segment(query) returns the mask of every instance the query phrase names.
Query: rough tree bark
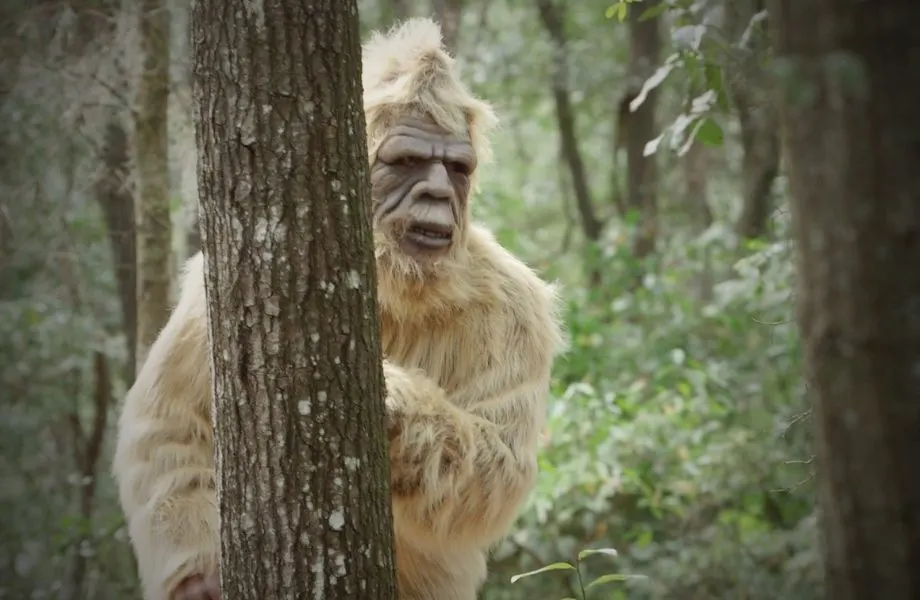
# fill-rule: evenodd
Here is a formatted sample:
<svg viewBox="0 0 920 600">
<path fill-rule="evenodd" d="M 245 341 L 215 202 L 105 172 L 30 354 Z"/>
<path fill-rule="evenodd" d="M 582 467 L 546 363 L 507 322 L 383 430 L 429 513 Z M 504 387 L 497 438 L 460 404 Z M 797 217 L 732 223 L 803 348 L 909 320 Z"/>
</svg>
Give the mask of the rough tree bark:
<svg viewBox="0 0 920 600">
<path fill-rule="evenodd" d="M 360 42 L 356 0 L 271 0 L 255 5 L 245 0 L 198 0 L 193 8 L 192 21 L 199 182 L 212 366 L 221 539 L 221 587 L 224 600 L 259 598 L 395 598 L 395 582 L 382 366 L 377 313 L 376 270 L 372 246 L 369 175 L 362 98 Z"/>
<path fill-rule="evenodd" d="M 915 465 L 920 452 L 920 166 L 920 128 L 916 117 L 920 99 L 920 57 L 916 43 L 920 3 L 904 0 L 878 0 L 868 5 L 840 0 L 770 0 L 769 6 L 778 60 L 786 62 L 792 75 L 783 84 L 782 113 L 799 269 L 798 309 L 816 428 L 816 453 L 828 599 L 915 599 L 920 588 L 920 484 Z"/>
<path fill-rule="evenodd" d="M 655 119 L 658 96 L 658 88 L 651 90 L 636 111 L 629 111 L 628 105 L 640 92 L 643 82 L 651 75 L 658 64 L 661 46 L 660 24 L 657 17 L 640 21 L 640 17 L 644 10 L 642 5 L 634 5 L 629 11 L 630 58 L 628 68 L 628 92 L 620 104 L 621 125 L 626 131 L 620 135 L 625 139 L 627 158 L 627 185 L 626 202 L 628 209 L 637 211 L 640 217 L 639 226 L 633 246 L 633 253 L 638 257 L 644 257 L 655 251 L 657 232 L 658 208 L 657 196 L 658 174 L 656 155 L 644 156 L 645 144 L 655 137 Z"/>
<path fill-rule="evenodd" d="M 730 94 L 739 116 L 743 152 L 741 172 L 742 180 L 742 210 L 736 226 L 738 234 L 745 239 L 761 237 L 766 233 L 768 220 L 772 209 L 772 188 L 779 171 L 779 126 L 776 108 L 769 95 L 768 78 L 765 65 L 768 40 L 765 19 L 757 18 L 764 12 L 764 0 L 729 0 L 725 5 L 726 28 L 741 51 L 737 61 L 732 64 L 728 78 Z"/>
<path fill-rule="evenodd" d="M 139 25 L 143 63 L 136 99 L 134 152 L 137 167 L 138 199 L 136 208 L 137 222 L 138 300 L 137 365 L 142 364 L 150 347 L 169 315 L 171 272 L 171 225 L 169 191 L 168 132 L 169 63 L 170 59 L 170 24 L 167 0 L 144 0 L 139 7 L 140 21 Z"/>
</svg>

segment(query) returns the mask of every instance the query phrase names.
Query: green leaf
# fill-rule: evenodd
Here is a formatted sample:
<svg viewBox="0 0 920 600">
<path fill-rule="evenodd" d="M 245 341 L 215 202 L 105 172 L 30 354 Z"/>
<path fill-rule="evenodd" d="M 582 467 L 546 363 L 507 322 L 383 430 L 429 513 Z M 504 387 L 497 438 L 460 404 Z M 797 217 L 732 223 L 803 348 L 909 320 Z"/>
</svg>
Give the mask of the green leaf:
<svg viewBox="0 0 920 600">
<path fill-rule="evenodd" d="M 695 136 L 697 140 L 709 146 L 721 146 L 724 140 L 724 134 L 722 128 L 712 119 L 708 118 L 704 118 L 701 125 L 697 130 Z"/>
<path fill-rule="evenodd" d="M 583 560 L 585 557 L 593 555 L 601 554 L 613 557 L 618 557 L 618 552 L 613 548 L 599 548 L 597 549 L 584 549 L 578 553 L 578 559 L 579 561 Z"/>
<path fill-rule="evenodd" d="M 659 16 L 669 9 L 669 6 L 667 2 L 662 2 L 657 5 L 649 7 L 640 14 L 638 21 L 642 22 Z"/>
<path fill-rule="evenodd" d="M 605 18 L 610 19 L 616 17 L 621 24 L 628 13 L 627 0 L 619 0 L 607 8 L 605 12 Z"/>
<path fill-rule="evenodd" d="M 707 87 L 716 92 L 717 105 L 721 110 L 726 111 L 730 110 L 730 101 L 725 87 L 724 78 L 724 70 L 720 65 L 709 62 L 704 63 L 704 74 Z"/>
<path fill-rule="evenodd" d="M 514 583 L 523 578 L 549 571 L 564 570 L 575 570 L 574 566 L 566 562 L 558 562 L 543 567 L 539 569 L 532 571 L 512 576 L 509 582 Z"/>
<path fill-rule="evenodd" d="M 610 574 L 607 574 L 599 577 L 588 584 L 585 588 L 585 590 L 591 589 L 593 587 L 613 582 L 625 581 L 630 579 L 643 578 L 647 578 L 642 575 Z"/>
</svg>

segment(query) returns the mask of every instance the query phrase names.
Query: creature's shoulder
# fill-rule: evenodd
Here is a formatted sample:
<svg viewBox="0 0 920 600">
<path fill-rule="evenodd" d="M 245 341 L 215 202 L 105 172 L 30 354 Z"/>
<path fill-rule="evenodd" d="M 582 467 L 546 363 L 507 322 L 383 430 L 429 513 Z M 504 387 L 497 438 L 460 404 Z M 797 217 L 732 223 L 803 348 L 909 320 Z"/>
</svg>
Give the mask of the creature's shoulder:
<svg viewBox="0 0 920 600">
<path fill-rule="evenodd" d="M 480 278 L 483 289 L 489 290 L 489 306 L 491 310 L 500 311 L 512 317 L 515 326 L 541 338 L 542 343 L 553 348 L 554 352 L 562 352 L 567 344 L 563 326 L 561 297 L 558 283 L 546 281 L 522 260 L 503 247 L 489 230 L 479 225 L 471 225 L 469 245 L 473 263 L 471 270 L 475 277 Z"/>
</svg>

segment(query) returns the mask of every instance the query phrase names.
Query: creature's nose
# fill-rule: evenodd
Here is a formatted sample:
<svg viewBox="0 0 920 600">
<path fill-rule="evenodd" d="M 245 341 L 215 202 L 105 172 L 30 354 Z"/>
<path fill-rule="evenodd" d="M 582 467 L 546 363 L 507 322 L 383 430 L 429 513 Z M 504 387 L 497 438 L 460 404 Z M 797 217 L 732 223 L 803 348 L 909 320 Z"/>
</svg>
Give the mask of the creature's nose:
<svg viewBox="0 0 920 600">
<path fill-rule="evenodd" d="M 453 196 L 453 189 L 448 172 L 444 164 L 439 161 L 434 161 L 431 165 L 429 169 L 425 188 L 421 191 L 423 196 L 433 201 L 450 201 Z"/>
</svg>

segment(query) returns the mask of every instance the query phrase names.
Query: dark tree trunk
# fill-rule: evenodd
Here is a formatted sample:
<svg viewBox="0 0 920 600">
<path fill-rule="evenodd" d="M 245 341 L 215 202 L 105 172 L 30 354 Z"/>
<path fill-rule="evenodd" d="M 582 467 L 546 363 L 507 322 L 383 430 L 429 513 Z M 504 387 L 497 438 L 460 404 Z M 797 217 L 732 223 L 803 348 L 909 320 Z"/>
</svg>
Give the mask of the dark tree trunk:
<svg viewBox="0 0 920 600">
<path fill-rule="evenodd" d="M 540 18 L 550 38 L 554 53 L 552 76 L 552 91 L 559 134 L 561 158 L 568 168 L 582 230 L 592 250 L 588 255 L 587 275 L 592 286 L 598 286 L 602 280 L 594 246 L 600 239 L 603 229 L 603 223 L 598 217 L 595 210 L 585 166 L 578 142 L 575 111 L 572 105 L 568 79 L 568 51 L 562 11 L 554 0 L 535 0 Z"/>
<path fill-rule="evenodd" d="M 186 226 L 185 239 L 186 247 L 185 252 L 187 258 L 198 253 L 201 249 L 201 241 L 200 222 L 198 216 L 193 215 Z"/>
<path fill-rule="evenodd" d="M 383 0 L 380 5 L 380 10 L 382 14 L 382 19 L 385 29 L 397 22 L 407 19 L 413 15 L 413 9 L 411 0 Z"/>
<path fill-rule="evenodd" d="M 656 135 L 655 119 L 658 96 L 658 87 L 649 92 L 642 104 L 633 112 L 628 113 L 621 121 L 625 126 L 625 134 L 627 157 L 627 205 L 629 210 L 636 210 L 640 217 L 638 230 L 633 247 L 634 254 L 639 258 L 654 252 L 656 244 L 658 212 L 657 192 L 658 180 L 657 158 L 655 154 L 644 156 L 644 148 Z M 653 72 L 658 65 L 661 45 L 660 25 L 657 17 L 644 20 L 638 19 L 645 10 L 641 4 L 632 6 L 629 11 L 630 57 L 628 68 L 629 91 L 623 102 L 630 102 L 639 92 L 643 83 Z"/>
<path fill-rule="evenodd" d="M 916 599 L 920 588 L 920 481 L 915 464 L 920 453 L 920 166 L 920 126 L 916 114 L 920 101 L 920 53 L 916 50 L 920 3 L 909 0 L 880 0 L 867 4 L 836 0 L 772 0 L 769 4 L 777 55 L 792 67 L 790 80 L 783 82 L 783 120 L 799 266 L 798 308 L 816 427 L 816 445 L 828 599 Z"/>
<path fill-rule="evenodd" d="M 199 0 L 193 7 L 192 24 L 200 196 L 212 364 L 221 539 L 221 587 L 224 600 L 263 598 L 391 599 L 396 596 L 382 369 L 370 211 L 370 191 L 362 96 L 359 29 L 356 0 L 272 0 L 254 5 L 244 0 Z"/>
<path fill-rule="evenodd" d="M 694 229 L 698 235 L 702 235 L 713 223 L 713 216 L 709 203 L 708 181 L 709 175 L 709 163 L 710 153 L 708 148 L 700 142 L 695 141 L 681 160 L 684 176 L 685 207 Z M 708 247 L 702 247 L 698 258 L 701 263 L 701 267 L 695 278 L 698 298 L 704 302 L 711 301 L 714 283 L 714 277 Z"/>
<path fill-rule="evenodd" d="M 768 43 L 765 21 L 755 18 L 764 8 L 764 0 L 733 0 L 726 4 L 726 27 L 740 48 L 739 57 L 730 70 L 728 79 L 731 96 L 738 112 L 743 152 L 741 175 L 742 181 L 742 210 L 737 225 L 738 235 L 747 239 L 762 237 L 767 231 L 768 219 L 773 208 L 772 189 L 779 170 L 779 127 L 777 111 L 769 91 L 767 73 L 765 68 Z"/>
<path fill-rule="evenodd" d="M 444 45 L 449 52 L 453 55 L 457 54 L 459 39 L 461 17 L 462 19 L 463 0 L 432 0 L 432 12 L 441 27 Z"/>
</svg>

